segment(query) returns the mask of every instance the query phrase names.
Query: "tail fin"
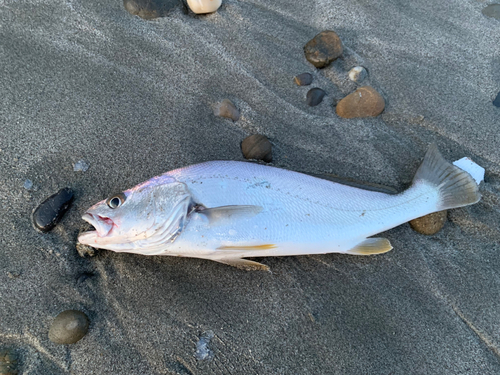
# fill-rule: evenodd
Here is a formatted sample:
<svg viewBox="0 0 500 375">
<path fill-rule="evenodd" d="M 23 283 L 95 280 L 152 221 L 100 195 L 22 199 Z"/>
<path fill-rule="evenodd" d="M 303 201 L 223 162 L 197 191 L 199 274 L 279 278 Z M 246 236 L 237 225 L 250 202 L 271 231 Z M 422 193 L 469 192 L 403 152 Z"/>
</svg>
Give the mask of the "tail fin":
<svg viewBox="0 0 500 375">
<path fill-rule="evenodd" d="M 432 184 L 438 187 L 440 200 L 438 210 L 442 210 L 460 207 L 476 203 L 480 200 L 481 196 L 478 190 L 478 186 L 472 177 L 468 173 L 446 161 L 439 152 L 436 145 L 432 144 L 428 150 L 421 165 L 414 176 L 413 183 L 424 182 Z"/>
</svg>

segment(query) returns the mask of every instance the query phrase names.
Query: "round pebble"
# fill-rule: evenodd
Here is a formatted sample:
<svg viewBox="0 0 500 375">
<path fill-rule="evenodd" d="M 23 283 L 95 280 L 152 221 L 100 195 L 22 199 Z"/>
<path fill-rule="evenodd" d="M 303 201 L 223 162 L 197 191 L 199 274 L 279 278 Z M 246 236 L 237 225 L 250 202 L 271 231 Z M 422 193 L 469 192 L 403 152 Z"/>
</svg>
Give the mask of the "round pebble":
<svg viewBox="0 0 500 375">
<path fill-rule="evenodd" d="M 35 228 L 43 232 L 47 232 L 54 228 L 55 226 L 69 208 L 73 199 L 73 193 L 71 189 L 67 188 L 64 188 L 59 191 L 42 202 L 33 212 L 32 219 Z"/>
<path fill-rule="evenodd" d="M 385 109 L 385 102 L 381 95 L 376 90 L 370 86 L 363 86 L 339 101 L 336 106 L 336 112 L 338 116 L 345 118 L 353 118 L 377 116 Z"/>
<path fill-rule="evenodd" d="M 495 107 L 500 107 L 500 92 L 499 92 L 496 97 L 493 101 L 493 105 L 497 106 Z"/>
<path fill-rule="evenodd" d="M 308 92 L 306 96 L 306 101 L 309 106 L 315 106 L 319 105 L 322 101 L 326 93 L 325 91 L 319 88 L 313 88 L 308 91 Z"/>
<path fill-rule="evenodd" d="M 216 11 L 221 5 L 222 1 L 220 0 L 187 0 L 187 3 L 189 7 L 193 13 L 200 14 L 212 13 Z"/>
<path fill-rule="evenodd" d="M 85 336 L 88 330 L 89 324 L 88 317 L 83 312 L 76 310 L 67 310 L 60 313 L 54 320 L 49 330 L 48 336 L 50 340 L 56 344 L 71 344 L 75 343 Z"/>
<path fill-rule="evenodd" d="M 224 99 L 221 103 L 217 104 L 217 105 L 214 110 L 214 114 L 217 116 L 228 118 L 234 121 L 238 121 L 240 117 L 240 112 L 236 107 L 230 100 L 226 99 Z"/>
<path fill-rule="evenodd" d="M 170 12 L 176 7 L 180 5 L 178 0 L 123 0 L 124 7 L 130 14 L 135 15 L 147 20 L 166 16 Z"/>
<path fill-rule="evenodd" d="M 358 66 L 351 69 L 348 74 L 350 79 L 355 82 L 360 83 L 367 77 L 367 73 L 366 69 L 360 66 Z"/>
<path fill-rule="evenodd" d="M 242 153 L 246 159 L 251 159 L 262 160 L 268 163 L 272 161 L 272 146 L 269 140 L 264 135 L 256 134 L 248 137 L 243 140 L 241 145 Z"/>
<path fill-rule="evenodd" d="M 313 78 L 312 74 L 308 73 L 303 73 L 294 77 L 294 80 L 297 85 L 302 86 L 306 86 L 311 84 L 313 80 Z"/>
<path fill-rule="evenodd" d="M 13 349 L 0 349 L 0 375 L 18 375 L 18 360 L 16 355 Z"/>
<path fill-rule="evenodd" d="M 500 4 L 491 4 L 482 9 L 482 14 L 485 15 L 485 16 L 495 18 L 495 19 L 500 20 Z"/>
<path fill-rule="evenodd" d="M 435 234 L 442 229 L 447 219 L 447 211 L 445 210 L 443 211 L 435 212 L 413 220 L 409 222 L 411 227 L 417 232 L 426 235 L 431 235 Z"/>
<path fill-rule="evenodd" d="M 306 59 L 318 68 L 323 68 L 342 55 L 343 51 L 342 43 L 338 35 L 334 31 L 326 30 L 318 34 L 304 46 L 304 51 Z"/>
</svg>

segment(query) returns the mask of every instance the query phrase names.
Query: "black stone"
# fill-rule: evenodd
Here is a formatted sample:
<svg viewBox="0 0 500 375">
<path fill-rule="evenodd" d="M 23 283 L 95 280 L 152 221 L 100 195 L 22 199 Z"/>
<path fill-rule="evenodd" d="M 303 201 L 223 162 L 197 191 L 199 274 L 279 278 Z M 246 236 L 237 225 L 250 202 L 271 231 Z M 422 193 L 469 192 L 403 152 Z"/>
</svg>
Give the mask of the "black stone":
<svg viewBox="0 0 500 375">
<path fill-rule="evenodd" d="M 269 140 L 263 135 L 258 134 L 254 134 L 244 139 L 241 144 L 242 153 L 246 159 L 251 159 L 262 160 L 268 163 L 272 161 L 272 146 Z"/>
<path fill-rule="evenodd" d="M 309 90 L 306 96 L 306 101 L 309 106 L 315 106 L 319 105 L 322 101 L 326 93 L 325 91 L 319 88 L 311 88 L 313 89 Z"/>
<path fill-rule="evenodd" d="M 179 0 L 123 0 L 124 7 L 130 14 L 135 15 L 147 20 L 156 18 L 160 17 L 164 17 L 170 13 L 174 8 L 178 6 L 182 6 L 182 2 Z"/>
<path fill-rule="evenodd" d="M 295 83 L 300 86 L 306 86 L 311 84 L 313 80 L 313 76 L 309 73 L 303 73 L 301 74 L 300 74 L 295 77 L 294 78 Z"/>
<path fill-rule="evenodd" d="M 34 227 L 43 232 L 47 232 L 54 228 L 55 226 L 69 208 L 73 199 L 73 191 L 69 188 L 64 188 L 59 191 L 42 202 L 34 211 L 32 216 Z"/>
<path fill-rule="evenodd" d="M 495 107 L 500 107 L 500 92 L 499 92 L 496 97 L 493 101 L 493 105 L 497 106 Z"/>
<path fill-rule="evenodd" d="M 89 319 L 83 312 L 76 310 L 67 310 L 60 313 L 54 320 L 49 330 L 48 336 L 51 341 L 57 344 L 71 344 L 75 343 L 85 336 L 88 331 L 89 323 Z"/>
</svg>

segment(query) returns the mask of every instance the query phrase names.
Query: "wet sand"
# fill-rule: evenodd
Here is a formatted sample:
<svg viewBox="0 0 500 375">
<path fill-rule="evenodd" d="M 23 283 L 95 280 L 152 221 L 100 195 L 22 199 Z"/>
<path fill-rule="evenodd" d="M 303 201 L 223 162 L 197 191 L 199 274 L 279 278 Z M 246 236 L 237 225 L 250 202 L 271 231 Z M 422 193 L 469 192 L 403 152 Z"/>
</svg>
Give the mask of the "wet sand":
<svg viewBox="0 0 500 375">
<path fill-rule="evenodd" d="M 19 358 L 19 373 L 27 374 L 490 374 L 500 373 L 500 109 L 491 104 L 500 89 L 500 21 L 482 14 L 486 2 L 453 0 L 442 4 L 418 0 L 404 6 L 397 1 L 226 1 L 215 15 L 194 16 L 177 7 L 166 17 L 150 21 L 128 14 L 121 1 L 2 1 L 0 10 L 0 347 L 12 347 Z M 254 132 L 266 135 L 273 142 L 273 166 L 311 173 L 328 173 L 402 189 L 408 186 L 429 144 L 435 142 L 448 161 L 468 156 L 487 170 L 480 204 L 450 211 L 444 229 L 434 236 L 418 235 L 407 223 L 380 235 L 390 240 L 395 249 L 381 256 L 357 257 L 336 254 L 258 259 L 271 268 L 272 273 L 246 272 L 206 260 L 132 255 L 101 251 L 93 258 L 81 258 L 74 247 L 83 212 L 93 203 L 171 169 L 208 160 L 243 160 L 239 142 Z M 369 70 L 367 81 L 386 99 L 386 110 L 377 118 L 348 120 L 337 117 L 332 102 L 354 91 L 358 86 L 347 78 L 348 71 L 358 64 Z M 75 202 L 60 224 L 49 234 L 40 234 L 32 228 L 30 213 L 44 199 L 67 185 L 75 191 Z M 58 346 L 48 340 L 48 330 L 55 316 L 68 308 L 84 311 L 91 321 L 88 334 L 76 344 Z M 325 28 L 335 30 L 345 44 L 343 57 L 318 71 L 304 58 L 303 45 Z M 242 111 L 237 122 L 214 116 L 214 106 L 227 97 Z M 319 106 L 308 107 L 305 97 L 310 87 L 320 87 L 328 93 Z M 298 87 L 293 76 L 306 72 L 314 74 L 313 86 Z M 196 353 L 211 331 L 206 360 Z M 74 172 L 73 165 L 83 159 L 91 166 L 86 172 Z M 34 182 L 31 191 L 23 188 L 26 178 Z"/>
</svg>

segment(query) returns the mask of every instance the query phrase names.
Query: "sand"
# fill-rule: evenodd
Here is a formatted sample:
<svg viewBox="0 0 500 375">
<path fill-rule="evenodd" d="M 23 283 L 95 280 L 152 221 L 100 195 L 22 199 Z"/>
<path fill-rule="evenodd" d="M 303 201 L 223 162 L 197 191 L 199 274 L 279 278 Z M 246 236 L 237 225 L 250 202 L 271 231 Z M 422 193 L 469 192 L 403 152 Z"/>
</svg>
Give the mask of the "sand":
<svg viewBox="0 0 500 375">
<path fill-rule="evenodd" d="M 193 17 L 178 6 L 169 16 L 148 22 L 127 12 L 120 1 L 74 0 L 0 1 L 0 347 L 13 347 L 23 374 L 500 374 L 500 109 L 491 104 L 500 89 L 500 21 L 480 13 L 487 2 L 450 0 L 446 2 L 381 0 L 249 1 L 224 0 L 217 14 Z M 274 145 L 273 166 L 313 173 L 326 173 L 406 189 L 429 144 L 435 142 L 448 161 L 468 156 L 487 170 L 480 204 L 450 211 L 445 228 L 433 237 L 417 234 L 406 223 L 383 234 L 394 245 L 394 251 L 375 257 L 356 257 L 336 254 L 260 259 L 273 273 L 246 272 L 205 260 L 119 254 L 103 250 L 93 258 L 80 258 L 74 247 L 83 212 L 93 203 L 171 169 L 203 161 L 219 159 L 243 160 L 239 142 L 254 132 L 268 136 Z M 347 120 L 337 117 L 332 102 L 357 89 L 346 74 L 358 64 L 370 72 L 366 81 L 385 96 L 386 111 L 376 118 Z M 41 235 L 32 228 L 30 213 L 43 199 L 67 185 L 76 191 L 74 205 L 53 232 Z M 57 314 L 70 308 L 86 312 L 91 322 L 88 334 L 76 344 L 59 347 L 47 339 L 50 325 Z M 344 44 L 344 55 L 322 71 L 315 69 L 304 57 L 302 46 L 324 29 L 336 30 Z M 213 116 L 214 105 L 227 97 L 242 111 L 238 122 Z M 329 93 L 318 107 L 308 107 L 304 98 L 311 87 L 319 87 Z M 297 87 L 292 77 L 305 71 L 314 74 L 313 86 Z M 85 171 L 74 172 L 73 165 L 83 159 L 91 166 Z M 26 178 L 34 182 L 31 191 L 23 188 Z M 210 350 L 204 360 L 196 348 Z"/>
</svg>

